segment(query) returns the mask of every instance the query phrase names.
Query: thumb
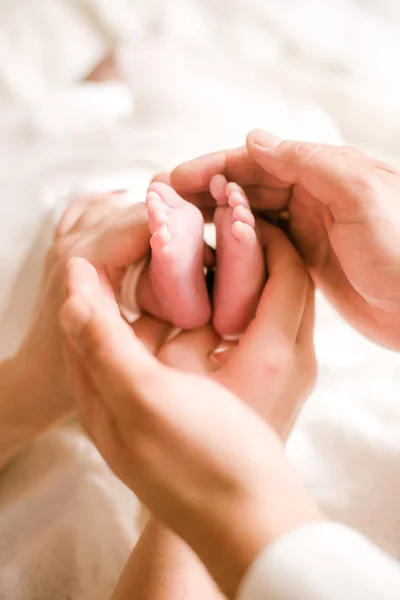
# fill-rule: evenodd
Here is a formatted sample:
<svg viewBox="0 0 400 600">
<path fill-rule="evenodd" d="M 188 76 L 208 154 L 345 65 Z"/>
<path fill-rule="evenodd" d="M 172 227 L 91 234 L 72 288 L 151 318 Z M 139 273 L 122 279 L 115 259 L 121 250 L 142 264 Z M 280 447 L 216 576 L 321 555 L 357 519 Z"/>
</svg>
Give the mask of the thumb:
<svg viewBox="0 0 400 600">
<path fill-rule="evenodd" d="M 253 160 L 269 173 L 275 176 L 286 184 L 299 186 L 306 192 L 330 208 L 335 219 L 345 221 L 355 221 L 376 212 L 376 193 L 371 181 L 371 174 L 374 167 L 374 162 L 362 153 L 352 148 L 331 146 L 293 141 L 283 141 L 276 137 L 260 130 L 253 130 L 247 137 L 247 149 Z"/>
<path fill-rule="evenodd" d="M 60 313 L 60 324 L 67 341 L 73 346 L 81 357 L 86 372 L 95 388 L 100 392 L 106 402 L 114 404 L 120 402 L 130 394 L 136 398 L 148 396 L 147 388 L 154 385 L 165 368 L 144 347 L 121 316 L 116 303 L 104 294 L 96 269 L 82 258 L 72 258 L 67 265 L 66 286 L 67 299 Z"/>
</svg>

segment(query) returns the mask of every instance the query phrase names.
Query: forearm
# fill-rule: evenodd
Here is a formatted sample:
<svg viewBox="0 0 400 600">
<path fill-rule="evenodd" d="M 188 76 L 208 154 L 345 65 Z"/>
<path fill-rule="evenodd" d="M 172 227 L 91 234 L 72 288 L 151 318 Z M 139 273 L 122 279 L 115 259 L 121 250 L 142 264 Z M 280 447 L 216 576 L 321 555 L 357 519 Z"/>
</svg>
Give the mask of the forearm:
<svg viewBox="0 0 400 600">
<path fill-rule="evenodd" d="M 29 419 L 32 408 L 28 406 L 29 396 L 29 392 L 25 388 L 25 384 L 16 359 L 11 359 L 0 363 L 0 469 L 4 466 L 22 444 L 32 436 L 33 432 Z"/>
<path fill-rule="evenodd" d="M 42 370 L 40 361 L 35 361 L 37 355 L 30 355 L 22 349 L 17 356 L 6 361 L 0 363 L 0 471 L 23 445 L 58 421 L 60 397 L 64 395 L 50 378 Z"/>
<path fill-rule="evenodd" d="M 174 534 L 155 519 L 151 519 L 136 546 L 126 566 L 111 600 L 219 600 L 223 598 L 205 568 L 191 549 Z"/>
</svg>

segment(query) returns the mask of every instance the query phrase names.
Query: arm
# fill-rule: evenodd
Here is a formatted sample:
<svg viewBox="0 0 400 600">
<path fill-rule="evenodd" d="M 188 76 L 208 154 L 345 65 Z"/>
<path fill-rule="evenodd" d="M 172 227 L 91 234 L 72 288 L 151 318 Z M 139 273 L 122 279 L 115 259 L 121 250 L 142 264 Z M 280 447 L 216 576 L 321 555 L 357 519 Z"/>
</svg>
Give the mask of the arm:
<svg viewBox="0 0 400 600">
<path fill-rule="evenodd" d="M 125 267 L 143 258 L 147 251 L 149 234 L 146 215 L 142 206 L 124 207 L 115 203 L 112 196 L 97 195 L 80 198 L 71 203 L 65 212 L 56 231 L 56 238 L 48 254 L 36 310 L 31 326 L 19 350 L 12 359 L 0 363 L 0 469 L 4 467 L 21 446 L 56 423 L 71 415 L 76 408 L 74 400 L 65 371 L 58 319 L 58 313 L 64 299 L 65 265 L 70 255 L 79 255 L 83 252 L 94 261 L 100 255 L 114 275 L 116 285 L 123 275 Z M 149 324 L 144 317 L 141 322 L 141 336 L 145 339 L 150 350 L 154 351 L 159 347 L 158 338 L 164 339 L 166 324 Z M 70 227 L 74 230 L 70 236 Z"/>
<path fill-rule="evenodd" d="M 287 324 L 287 314 L 297 314 L 300 305 L 307 316 L 303 318 L 302 333 L 297 342 L 296 354 L 290 362 L 291 366 L 290 373 L 286 366 L 283 378 L 285 389 L 285 403 L 280 402 L 282 395 L 282 385 L 277 384 L 269 391 L 267 399 L 254 393 L 246 378 L 245 387 L 241 386 L 240 380 L 237 376 L 237 362 L 230 366 L 223 360 L 213 366 L 211 375 L 240 396 L 257 410 L 284 437 L 288 434 L 296 408 L 307 395 L 312 384 L 314 373 L 312 345 L 313 304 L 312 299 L 312 288 L 305 277 L 304 285 L 294 284 L 300 275 L 292 270 L 287 273 L 287 264 L 295 263 L 295 256 L 290 254 L 286 239 L 278 231 L 260 226 L 260 238 L 268 248 L 269 275 L 273 286 L 277 276 L 286 282 L 283 298 L 279 303 L 279 311 Z M 115 599 L 123 600 L 133 593 L 138 600 L 164 599 L 212 600 L 221 597 L 192 551 L 166 528 L 152 520 L 135 549 L 116 593 Z M 184 333 L 163 345 L 158 357 L 163 364 L 177 367 L 182 371 L 210 374 L 207 364 L 207 356 L 215 348 L 216 336 L 211 329 Z M 273 321 L 275 328 L 281 325 L 280 315 L 273 314 L 271 306 L 265 311 Z M 292 393 L 286 388 L 289 379 L 292 383 Z M 275 260 L 271 253 L 272 243 L 275 249 Z M 305 300 L 302 290 L 306 294 L 309 288 L 309 297 Z M 277 367 L 273 376 L 278 379 Z M 250 351 L 245 348 L 247 359 Z M 296 358 L 301 356 L 301 362 Z M 301 371 L 300 377 L 296 371 Z"/>
<path fill-rule="evenodd" d="M 250 567 L 243 579 L 236 600 L 325 600 L 340 600 L 350 598 L 368 600 L 391 600 L 400 597 L 400 569 L 397 563 L 385 555 L 360 535 L 344 526 L 332 523 L 311 525 L 289 532 L 263 551 Z"/>
<path fill-rule="evenodd" d="M 127 564 L 111 600 L 186 600 L 223 600 L 221 595 L 205 568 L 191 549 L 172 532 L 152 517 L 145 529 Z"/>
<path fill-rule="evenodd" d="M 71 262 L 67 282 L 71 296 L 62 313 L 63 327 L 68 340 L 67 350 L 83 419 L 101 451 L 117 474 L 137 493 L 144 503 L 195 551 L 228 598 L 239 600 L 338 600 L 353 598 L 368 600 L 391 600 L 400 594 L 400 570 L 396 565 L 361 537 L 346 528 L 325 522 L 288 462 L 281 443 L 253 412 L 224 388 L 207 378 L 176 371 L 159 363 L 140 345 L 112 306 L 105 304 L 95 270 L 83 262 Z M 126 570 L 119 590 L 129 592 L 129 574 Z M 80 281 L 84 281 L 88 287 L 79 294 Z"/>
<path fill-rule="evenodd" d="M 17 360 L 14 358 L 0 363 L 0 469 L 2 469 L 12 457 L 22 444 L 36 434 L 36 425 L 32 423 L 35 414 L 33 410 L 36 404 L 32 404 L 32 397 L 33 391 L 28 380 L 21 371 L 20 366 Z"/>
<path fill-rule="evenodd" d="M 60 391 L 46 375 L 41 368 L 36 368 L 44 365 L 40 363 L 35 363 L 38 353 L 25 357 L 25 348 L 21 350 L 15 357 L 0 363 L 0 471 L 4 468 L 23 445 L 50 427 L 64 415 L 60 408 L 62 397 L 68 398 L 69 393 Z"/>
</svg>

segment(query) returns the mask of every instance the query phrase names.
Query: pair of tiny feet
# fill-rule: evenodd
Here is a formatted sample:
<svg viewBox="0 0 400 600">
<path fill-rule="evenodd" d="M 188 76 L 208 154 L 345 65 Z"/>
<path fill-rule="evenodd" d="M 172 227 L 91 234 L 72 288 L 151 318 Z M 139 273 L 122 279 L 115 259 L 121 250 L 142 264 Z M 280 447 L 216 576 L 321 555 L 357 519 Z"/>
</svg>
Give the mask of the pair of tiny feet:
<svg viewBox="0 0 400 600">
<path fill-rule="evenodd" d="M 216 202 L 214 218 L 217 240 L 213 296 L 210 300 L 204 273 L 207 256 L 204 240 L 204 220 L 200 210 L 179 196 L 172 187 L 163 183 L 155 183 L 150 186 L 146 199 L 151 237 L 151 257 L 141 274 L 136 289 L 136 304 L 144 311 L 169 322 L 181 329 L 195 329 L 203 326 L 211 321 L 216 332 L 225 340 L 238 338 L 254 316 L 265 281 L 265 264 L 263 252 L 256 231 L 255 220 L 244 192 L 236 183 L 228 183 L 224 176 L 218 174 L 210 181 L 210 191 Z"/>
</svg>

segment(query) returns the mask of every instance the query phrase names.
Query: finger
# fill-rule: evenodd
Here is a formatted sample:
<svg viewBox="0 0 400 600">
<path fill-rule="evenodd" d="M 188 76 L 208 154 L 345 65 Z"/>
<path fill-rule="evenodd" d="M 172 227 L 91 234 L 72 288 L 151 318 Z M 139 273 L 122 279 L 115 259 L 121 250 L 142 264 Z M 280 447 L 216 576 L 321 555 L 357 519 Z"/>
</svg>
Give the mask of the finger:
<svg viewBox="0 0 400 600">
<path fill-rule="evenodd" d="M 279 187 L 268 186 L 262 183 L 251 185 L 241 184 L 252 208 L 261 211 L 267 217 L 274 216 L 275 212 L 286 208 L 291 195 L 291 190 L 292 186 L 283 182 L 279 182 Z M 216 200 L 210 192 L 189 193 L 179 189 L 179 194 L 187 201 L 199 207 L 206 223 L 212 222 L 216 204 Z"/>
<path fill-rule="evenodd" d="M 96 388 L 100 390 L 106 401 L 119 403 L 119 410 L 125 413 L 127 409 L 123 401 L 128 391 L 136 398 L 154 397 L 155 392 L 159 394 L 164 383 L 159 381 L 164 371 L 160 364 L 139 341 L 117 311 L 102 299 L 100 284 L 96 279 L 96 271 L 86 269 L 86 276 L 91 278 L 91 294 L 87 295 L 87 288 L 83 290 L 82 277 L 73 272 L 82 267 L 83 259 L 70 259 L 69 264 L 67 288 L 68 298 L 60 313 L 60 324 L 65 335 L 75 347 L 83 359 L 87 372 Z M 127 413 L 132 415 L 133 408 Z"/>
<path fill-rule="evenodd" d="M 101 222 L 106 217 L 127 206 L 127 199 L 129 195 L 127 191 L 118 191 L 106 194 L 91 194 L 91 199 L 87 204 L 85 209 L 77 220 L 70 232 L 85 230 L 88 229 Z"/>
<path fill-rule="evenodd" d="M 224 151 L 208 154 L 184 163 L 173 170 L 170 176 L 172 185 L 179 191 L 188 192 L 201 192 L 208 191 L 212 177 L 219 174 L 223 175 L 229 179 L 228 173 L 234 171 L 237 177 L 240 173 L 246 175 L 250 181 L 254 164 L 250 164 L 249 157 L 245 147 L 241 147 L 230 151 Z"/>
<path fill-rule="evenodd" d="M 206 155 L 178 166 L 170 175 L 171 185 L 181 194 L 205 193 L 205 196 L 196 198 L 210 202 L 210 196 L 208 192 L 211 179 L 216 175 L 224 175 L 228 181 L 234 181 L 242 186 L 261 185 L 273 187 L 282 187 L 282 182 L 272 175 L 267 173 L 250 155 L 245 147 L 233 149 Z"/>
<path fill-rule="evenodd" d="M 209 358 L 210 353 L 215 350 L 219 343 L 219 337 L 214 331 L 210 325 L 197 330 L 182 332 L 172 340 L 163 346 L 158 356 L 163 363 L 169 366 L 193 373 L 207 374 L 211 369 Z"/>
<path fill-rule="evenodd" d="M 257 348 L 264 348 L 268 339 L 273 345 L 275 340 L 282 340 L 292 344 L 296 343 L 299 329 L 303 316 L 309 285 L 309 277 L 304 265 L 294 247 L 284 233 L 277 228 L 267 223 L 259 223 L 260 233 L 265 249 L 267 269 L 269 276 L 253 321 L 241 340 L 240 347 L 250 349 L 253 345 Z"/>
<path fill-rule="evenodd" d="M 83 426 L 95 444 L 97 448 L 114 470 L 119 473 L 120 461 L 114 459 L 118 453 L 117 449 L 123 447 L 121 440 L 122 437 L 119 429 L 117 420 L 112 412 L 107 406 L 101 394 L 93 385 L 81 357 L 72 344 L 65 340 L 64 347 L 64 353 L 68 376 L 71 386 L 74 391 L 77 402 L 77 406 L 81 422 Z"/>
<path fill-rule="evenodd" d="M 99 202 L 99 195 L 103 200 L 105 195 L 91 194 L 85 194 L 87 195 L 75 197 L 67 206 L 55 230 L 54 237 L 56 239 L 72 231 L 84 212 L 89 208 L 91 204 Z"/>
<path fill-rule="evenodd" d="M 229 180 L 234 181 L 243 187 L 252 207 L 275 211 L 286 207 L 290 196 L 291 185 L 283 182 L 261 168 L 245 149 L 234 149 L 205 156 L 177 167 L 170 175 L 171 185 L 188 201 L 198 206 L 204 211 L 215 206 L 215 199 L 209 189 L 210 183 L 215 176 L 222 176 Z M 207 223 L 212 214 L 208 213 L 204 215 Z"/>
<path fill-rule="evenodd" d="M 299 184 L 310 194 L 329 207 L 335 220 L 354 222 L 376 217 L 376 206 L 379 199 L 379 182 L 378 171 L 373 160 L 353 148 L 329 146 L 292 141 L 271 144 L 269 135 L 257 130 L 248 134 L 247 147 L 250 155 L 267 172 L 274 175 L 286 184 Z"/>
<path fill-rule="evenodd" d="M 113 310 L 117 314 L 119 314 L 119 308 L 116 302 L 113 288 L 107 271 L 101 263 L 97 263 L 96 267 L 84 259 L 79 257 L 73 257 L 68 262 L 66 266 L 65 288 L 66 296 L 72 295 L 78 292 L 88 297 L 99 298 Z"/>
<path fill-rule="evenodd" d="M 150 233 L 146 208 L 144 203 L 127 206 L 116 213 L 115 218 L 107 227 L 95 242 L 94 249 L 88 245 L 88 249 L 93 257 L 105 264 L 117 268 L 124 269 L 132 263 L 143 258 L 149 249 Z"/>
<path fill-rule="evenodd" d="M 300 348 L 310 348 L 313 352 L 314 344 L 315 316 L 315 288 L 313 283 L 310 278 L 308 287 L 306 300 L 304 308 L 302 320 L 300 324 L 297 339 L 297 343 Z"/>
<path fill-rule="evenodd" d="M 72 233 L 83 228 L 89 228 L 100 221 L 113 210 L 126 204 L 126 191 L 121 192 L 103 193 L 88 193 L 74 199 L 68 204 L 55 231 L 55 239 L 68 233 Z"/>
<path fill-rule="evenodd" d="M 90 435 L 92 435 L 91 424 L 95 422 L 96 416 L 98 412 L 98 406 L 99 396 L 98 392 L 82 363 L 82 359 L 72 343 L 66 338 L 64 339 L 63 350 L 68 380 L 77 402 L 78 408 L 83 425 Z"/>
<path fill-rule="evenodd" d="M 171 325 L 165 322 L 148 315 L 144 315 L 132 324 L 132 330 L 136 336 L 150 353 L 154 355 L 158 353 L 169 333 L 171 329 Z"/>
</svg>

